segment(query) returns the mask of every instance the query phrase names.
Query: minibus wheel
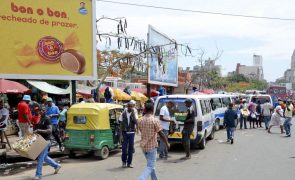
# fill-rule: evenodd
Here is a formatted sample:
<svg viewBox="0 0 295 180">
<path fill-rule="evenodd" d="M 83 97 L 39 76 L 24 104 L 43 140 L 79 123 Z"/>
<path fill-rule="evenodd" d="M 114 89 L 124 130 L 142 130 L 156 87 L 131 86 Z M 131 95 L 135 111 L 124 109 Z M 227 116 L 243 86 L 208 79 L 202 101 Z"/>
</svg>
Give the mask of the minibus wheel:
<svg viewBox="0 0 295 180">
<path fill-rule="evenodd" d="M 109 156 L 109 150 L 107 146 L 103 146 L 102 149 L 98 150 L 98 157 L 102 160 L 107 159 Z"/>
<path fill-rule="evenodd" d="M 213 140 L 215 136 L 215 126 L 214 128 L 213 126 L 212 131 L 209 137 L 209 140 Z"/>
<path fill-rule="evenodd" d="M 199 145 L 200 149 L 205 149 L 206 145 L 206 131 L 204 135 L 204 136 L 201 141 Z"/>
<path fill-rule="evenodd" d="M 217 119 L 215 121 L 215 129 L 217 132 L 220 128 L 220 121 L 221 120 Z"/>
</svg>

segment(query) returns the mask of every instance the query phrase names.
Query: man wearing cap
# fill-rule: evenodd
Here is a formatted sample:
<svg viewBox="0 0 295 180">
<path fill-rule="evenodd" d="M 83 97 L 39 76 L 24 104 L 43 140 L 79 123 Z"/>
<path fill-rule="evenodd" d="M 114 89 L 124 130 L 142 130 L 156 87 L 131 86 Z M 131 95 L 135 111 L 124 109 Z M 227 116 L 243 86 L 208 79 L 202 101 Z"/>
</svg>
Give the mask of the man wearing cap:
<svg viewBox="0 0 295 180">
<path fill-rule="evenodd" d="M 59 146 L 59 147 L 61 151 L 62 146 L 61 141 L 59 136 L 58 125 L 58 118 L 60 113 L 59 108 L 51 101 L 53 101 L 52 98 L 48 97 L 47 100 L 47 105 L 46 114 L 49 118 L 50 117 L 51 122 L 52 126 L 52 134 L 54 137 Z"/>
<path fill-rule="evenodd" d="M 31 122 L 32 116 L 31 111 L 29 107 L 29 102 L 30 104 L 31 99 L 30 95 L 24 95 L 23 98 L 23 100 L 19 102 L 17 109 L 18 109 L 18 117 L 19 125 L 21 133 L 21 137 L 22 136 L 26 135 L 29 131 L 29 127 L 32 126 L 30 120 Z"/>
<path fill-rule="evenodd" d="M 293 106 L 291 102 L 291 100 L 288 100 L 286 104 L 285 113 L 285 118 L 284 127 L 286 132 L 286 136 L 289 137 L 291 137 L 291 121 L 293 114 Z"/>
<path fill-rule="evenodd" d="M 182 158 L 183 160 L 190 159 L 191 159 L 190 146 L 190 137 L 193 131 L 195 122 L 195 113 L 194 109 L 192 105 L 193 101 L 192 99 L 186 99 L 185 102 L 186 107 L 188 108 L 187 111 L 187 116 L 185 121 L 184 122 L 184 126 L 182 132 L 182 142 L 186 152 L 186 156 L 183 158 Z"/>
<path fill-rule="evenodd" d="M 122 153 L 121 160 L 122 158 L 122 167 L 125 168 L 125 167 L 132 168 L 132 162 L 134 150 L 134 141 L 135 133 L 136 129 L 138 133 L 138 131 L 137 118 L 134 111 L 134 104 L 130 101 L 127 105 L 127 110 L 125 110 L 122 114 L 120 118 L 121 124 L 120 122 L 120 127 L 122 134 L 123 138 Z"/>
<path fill-rule="evenodd" d="M 136 108 L 136 102 L 134 100 L 130 100 L 129 103 L 126 105 L 129 106 L 127 105 L 129 104 L 132 105 L 134 114 L 137 120 L 138 118 L 138 112 Z M 123 110 L 125 111 L 124 112 L 128 110 L 128 107 Z"/>
</svg>

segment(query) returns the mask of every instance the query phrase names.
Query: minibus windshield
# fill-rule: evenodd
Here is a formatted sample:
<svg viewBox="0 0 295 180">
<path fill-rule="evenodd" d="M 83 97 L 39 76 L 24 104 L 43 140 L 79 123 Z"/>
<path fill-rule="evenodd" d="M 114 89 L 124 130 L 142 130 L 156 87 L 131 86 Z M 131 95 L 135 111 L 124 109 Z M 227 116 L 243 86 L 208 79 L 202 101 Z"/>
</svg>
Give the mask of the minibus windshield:
<svg viewBox="0 0 295 180">
<path fill-rule="evenodd" d="M 159 116 L 161 108 L 167 103 L 171 101 L 172 102 L 174 103 L 174 107 L 169 111 L 171 116 L 174 117 L 174 114 L 177 113 L 186 113 L 188 108 L 186 106 L 184 102 L 185 102 L 185 98 L 163 98 L 159 100 L 157 106 L 155 114 L 157 116 Z M 195 110 L 196 105 L 195 107 L 195 103 L 193 100 L 193 106 Z"/>
</svg>

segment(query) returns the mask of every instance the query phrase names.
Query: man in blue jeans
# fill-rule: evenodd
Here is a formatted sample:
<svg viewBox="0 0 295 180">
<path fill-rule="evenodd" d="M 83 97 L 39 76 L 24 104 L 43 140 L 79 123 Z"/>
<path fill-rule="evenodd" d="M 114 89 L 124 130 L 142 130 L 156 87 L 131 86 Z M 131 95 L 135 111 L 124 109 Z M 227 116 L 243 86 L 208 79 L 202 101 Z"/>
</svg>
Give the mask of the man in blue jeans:
<svg viewBox="0 0 295 180">
<path fill-rule="evenodd" d="M 286 131 L 286 137 L 291 137 L 291 121 L 293 114 L 293 106 L 290 100 L 288 100 L 286 105 L 285 112 L 285 118 L 284 127 Z"/>
<path fill-rule="evenodd" d="M 40 107 L 35 107 L 34 111 L 36 115 L 41 114 L 41 118 L 39 122 L 39 123 L 34 126 L 34 133 L 40 134 L 47 142 L 48 140 L 48 144 L 38 157 L 37 162 L 37 167 L 36 171 L 35 178 L 37 180 L 41 179 L 42 175 L 42 170 L 43 162 L 45 162 L 51 166 L 55 169 L 54 174 L 57 174 L 61 167 L 61 165 L 56 162 L 48 156 L 48 150 L 50 147 L 51 146 L 50 141 L 50 137 L 52 132 L 52 128 L 50 120 L 45 114 L 45 107 L 42 107 L 40 110 Z"/>
<path fill-rule="evenodd" d="M 265 103 L 262 106 L 262 115 L 264 119 L 265 125 L 265 129 L 268 130 L 269 126 L 269 125 L 271 118 L 273 107 L 269 100 L 267 99 Z"/>
<path fill-rule="evenodd" d="M 226 127 L 227 135 L 227 142 L 230 142 L 230 140 L 232 145 L 234 142 L 234 132 L 236 127 L 236 123 L 235 122 L 238 117 L 236 111 L 233 110 L 233 103 L 230 103 L 228 109 L 225 113 L 224 118 L 224 126 Z"/>
<path fill-rule="evenodd" d="M 134 142 L 135 132 L 137 128 L 137 119 L 134 110 L 134 106 L 132 102 L 129 102 L 127 106 L 127 110 L 123 112 L 120 118 L 121 123 L 120 126 L 123 138 L 122 153 L 121 160 L 122 158 L 122 166 L 123 168 L 127 167 L 129 168 L 133 168 L 132 163 L 133 156 L 134 150 Z"/>
<path fill-rule="evenodd" d="M 160 110 L 160 123 L 163 130 L 162 131 L 166 137 L 167 139 L 169 133 L 170 123 L 174 123 L 174 122 L 171 118 L 169 110 L 173 108 L 174 104 L 172 101 L 168 101 Z M 166 147 L 164 142 L 161 139 L 160 141 L 159 154 L 159 158 L 162 158 L 167 159 L 168 157 L 168 151 Z"/>
<path fill-rule="evenodd" d="M 59 133 L 59 129 L 58 126 L 59 122 L 58 118 L 60 113 L 59 109 L 53 102 L 52 98 L 48 97 L 47 100 L 47 104 L 46 115 L 50 118 L 52 127 L 52 134 L 59 146 L 60 151 L 62 151 L 62 145 Z"/>
<path fill-rule="evenodd" d="M 161 136 L 160 137 L 164 142 L 168 150 L 171 147 L 168 143 L 166 136 L 163 134 L 162 129 L 160 123 L 158 119 L 154 118 L 153 113 L 153 111 L 154 107 L 152 103 L 147 103 L 145 106 L 145 111 L 146 113 L 143 118 L 139 123 L 139 128 L 141 132 L 141 138 L 140 145 L 143 151 L 145 157 L 147 161 L 147 166 L 144 170 L 140 177 L 138 177 L 138 180 L 145 180 L 150 176 L 151 180 L 155 180 L 159 179 L 157 178 L 155 169 L 157 154 L 157 145 L 158 147 L 157 139 L 157 135 Z"/>
</svg>

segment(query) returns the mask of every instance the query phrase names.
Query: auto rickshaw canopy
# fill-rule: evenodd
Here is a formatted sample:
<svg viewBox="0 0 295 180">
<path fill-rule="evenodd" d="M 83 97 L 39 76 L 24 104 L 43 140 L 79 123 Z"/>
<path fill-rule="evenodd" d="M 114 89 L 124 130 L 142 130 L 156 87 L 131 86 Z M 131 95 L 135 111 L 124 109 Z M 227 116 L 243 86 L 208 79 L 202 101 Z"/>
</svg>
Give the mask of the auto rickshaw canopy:
<svg viewBox="0 0 295 180">
<path fill-rule="evenodd" d="M 110 129 L 110 126 L 109 111 L 113 109 L 123 109 L 122 105 L 103 103 L 79 103 L 81 104 L 76 104 L 72 106 L 71 107 L 68 111 L 67 114 L 67 124 L 66 128 L 68 129 L 79 130 L 101 130 Z M 78 118 L 83 119 L 83 120 L 79 122 L 76 122 Z"/>
</svg>

